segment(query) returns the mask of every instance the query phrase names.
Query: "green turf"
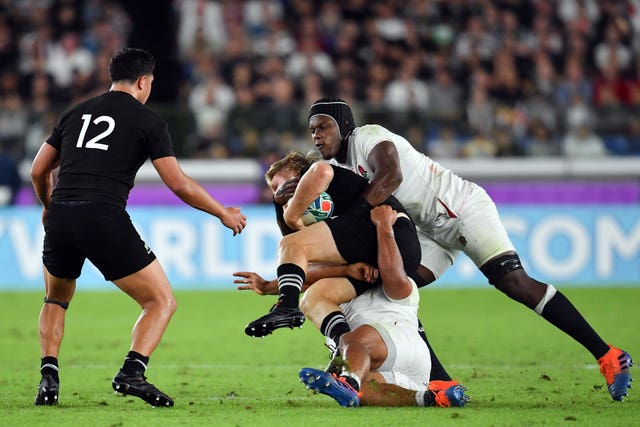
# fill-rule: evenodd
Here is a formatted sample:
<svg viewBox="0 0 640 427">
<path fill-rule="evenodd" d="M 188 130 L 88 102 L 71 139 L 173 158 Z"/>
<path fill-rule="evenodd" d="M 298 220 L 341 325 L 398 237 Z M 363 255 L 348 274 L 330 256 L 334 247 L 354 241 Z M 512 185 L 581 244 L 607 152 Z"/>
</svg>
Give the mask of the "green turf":
<svg viewBox="0 0 640 427">
<path fill-rule="evenodd" d="M 38 380 L 39 354 L 37 322 L 42 293 L 0 292 L 0 425 L 15 426 L 59 425 L 126 426 L 214 425 L 219 426 L 416 426 L 421 425 L 493 426 L 570 425 L 619 426 L 640 425 L 640 393 L 632 391 L 624 403 L 612 402 L 594 360 L 584 349 L 531 312 L 493 290 L 452 290 L 436 288 L 422 291 L 421 317 L 439 354 L 453 376 L 465 383 L 473 400 L 465 408 L 341 408 L 327 396 L 310 394 L 298 380 L 297 369 L 306 366 L 323 368 L 329 358 L 320 335 L 310 324 L 295 330 L 279 330 L 265 339 L 251 339 L 243 334 L 244 325 L 265 312 L 273 301 L 272 297 L 260 297 L 247 292 L 177 292 L 178 309 L 163 340 L 152 358 L 148 372 L 149 380 L 176 399 L 174 409 L 152 408 L 136 398 L 113 396 L 110 382 L 128 349 L 130 329 L 138 313 L 137 305 L 121 292 L 78 292 L 67 315 L 67 329 L 60 359 L 62 384 L 59 407 L 34 407 L 33 402 Z M 640 357 L 640 287 L 619 289 L 568 289 L 564 291 L 605 339 Z"/>
</svg>

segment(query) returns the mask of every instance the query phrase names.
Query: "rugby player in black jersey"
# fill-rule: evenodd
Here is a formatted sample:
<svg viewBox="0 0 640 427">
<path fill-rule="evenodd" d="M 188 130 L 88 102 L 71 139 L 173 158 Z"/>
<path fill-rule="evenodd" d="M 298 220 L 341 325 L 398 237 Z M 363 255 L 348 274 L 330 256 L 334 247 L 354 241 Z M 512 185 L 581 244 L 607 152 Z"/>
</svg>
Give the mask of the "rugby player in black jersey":
<svg viewBox="0 0 640 427">
<path fill-rule="evenodd" d="M 247 220 L 238 207 L 226 207 L 214 199 L 196 182 L 184 173 L 174 155 L 167 125 L 158 115 L 145 107 L 152 86 L 155 61 L 152 55 L 141 49 L 127 48 L 118 52 L 110 59 L 109 70 L 112 86 L 108 92 L 71 107 L 62 114 L 56 126 L 35 157 L 31 170 L 31 177 L 36 194 L 43 206 L 43 221 L 45 232 L 43 254 L 45 297 L 39 320 L 41 355 L 41 380 L 35 401 L 36 405 L 57 405 L 59 392 L 58 355 L 64 331 L 65 314 L 74 292 L 85 259 L 89 259 L 105 277 L 134 299 L 143 309 L 133 328 L 131 346 L 122 367 L 111 381 L 115 392 L 137 396 L 153 406 L 173 406 L 173 399 L 146 381 L 145 372 L 150 356 L 158 344 L 176 308 L 176 302 L 169 282 L 158 260 L 136 231 L 125 208 L 137 171 L 149 158 L 165 185 L 185 203 L 216 217 L 236 235 L 244 229 Z M 52 173 L 58 166 L 58 181 L 54 190 Z"/>
<path fill-rule="evenodd" d="M 348 170 L 330 165 L 326 162 L 310 162 L 298 153 L 291 153 L 284 158 L 272 164 L 266 175 L 267 182 L 274 191 L 287 179 L 302 175 L 295 191 L 282 215 L 287 228 L 298 231 L 286 235 L 279 243 L 277 277 L 279 296 L 277 304 L 265 315 L 249 323 L 245 329 L 247 335 L 257 337 L 268 335 L 277 328 L 299 326 L 305 321 L 304 316 L 299 309 L 298 300 L 309 270 L 309 263 L 351 264 L 362 261 L 375 266 L 377 261 L 376 228 L 369 219 L 369 209 L 361 209 L 359 205 L 360 196 L 368 184 L 367 180 Z M 416 272 L 420 257 L 419 241 L 413 234 L 415 227 L 401 204 L 391 195 L 385 202 L 398 212 L 401 218 L 393 225 L 406 272 Z M 300 217 L 311 202 L 323 192 L 327 192 L 333 201 L 333 216 L 305 227 Z M 358 294 L 371 287 L 370 283 L 350 278 L 351 283 Z M 340 318 L 329 321 L 332 325 L 338 322 L 348 327 L 342 315 L 336 311 Z M 305 172 L 301 171 L 302 166 L 309 169 Z M 333 335 L 322 331 L 326 335 Z"/>
</svg>

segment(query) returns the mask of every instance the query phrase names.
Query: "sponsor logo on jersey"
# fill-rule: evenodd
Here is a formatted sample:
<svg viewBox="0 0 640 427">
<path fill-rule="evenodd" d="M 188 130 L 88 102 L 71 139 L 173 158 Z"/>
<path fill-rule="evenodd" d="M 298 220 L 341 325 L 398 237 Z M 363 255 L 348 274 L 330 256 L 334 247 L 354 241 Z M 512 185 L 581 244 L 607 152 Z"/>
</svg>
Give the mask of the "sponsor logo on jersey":
<svg viewBox="0 0 640 427">
<path fill-rule="evenodd" d="M 363 177 L 368 178 L 368 172 L 362 165 L 358 165 L 357 168 L 358 174 L 362 176 Z"/>
</svg>

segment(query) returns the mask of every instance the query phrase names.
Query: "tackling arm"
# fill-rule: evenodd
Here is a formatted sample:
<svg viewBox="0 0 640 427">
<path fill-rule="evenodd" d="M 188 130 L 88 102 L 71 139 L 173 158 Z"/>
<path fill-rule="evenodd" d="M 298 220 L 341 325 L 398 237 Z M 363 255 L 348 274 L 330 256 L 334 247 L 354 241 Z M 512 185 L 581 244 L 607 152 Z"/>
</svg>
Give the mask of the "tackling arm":
<svg viewBox="0 0 640 427">
<path fill-rule="evenodd" d="M 398 187 L 402 182 L 403 179 L 398 152 L 394 144 L 390 141 L 383 141 L 374 147 L 367 158 L 367 162 L 375 175 L 363 193 L 363 196 L 368 203 L 373 206 L 377 206 L 390 196 Z"/>
<path fill-rule="evenodd" d="M 402 299 L 408 297 L 413 290 L 413 286 L 404 269 L 401 255 L 394 236 L 393 225 L 397 219 L 397 213 L 389 205 L 381 205 L 374 208 L 371 212 L 371 219 L 376 227 L 378 246 L 378 267 L 380 276 L 385 293 L 389 298 L 396 299 Z"/>
</svg>

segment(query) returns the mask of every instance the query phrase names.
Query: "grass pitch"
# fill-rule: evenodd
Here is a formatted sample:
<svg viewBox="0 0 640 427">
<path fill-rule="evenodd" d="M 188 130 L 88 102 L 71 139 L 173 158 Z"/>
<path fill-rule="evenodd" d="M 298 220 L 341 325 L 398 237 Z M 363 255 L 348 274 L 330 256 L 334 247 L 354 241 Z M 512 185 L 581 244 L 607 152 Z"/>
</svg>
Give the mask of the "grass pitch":
<svg viewBox="0 0 640 427">
<path fill-rule="evenodd" d="M 464 408 L 341 408 L 328 396 L 311 394 L 298 380 L 297 371 L 304 366 L 323 368 L 329 358 L 321 336 L 309 322 L 301 329 L 282 329 L 263 339 L 251 339 L 243 334 L 244 325 L 268 310 L 274 297 L 260 297 L 248 292 L 177 292 L 178 309 L 160 346 L 152 356 L 147 374 L 150 381 L 175 399 L 175 408 L 153 408 L 134 397 L 114 396 L 110 383 L 128 349 L 130 330 L 139 313 L 137 305 L 121 292 L 84 292 L 79 288 L 67 314 L 67 329 L 60 357 L 61 379 L 60 404 L 56 407 L 34 407 L 33 402 L 39 378 L 39 353 L 37 321 L 43 294 L 28 292 L 0 292 L 0 426 L 177 426 L 205 425 L 226 426 L 450 426 L 555 426 L 559 425 L 640 426 L 640 392 L 633 390 L 623 403 L 611 401 L 596 363 L 587 351 L 533 313 L 493 290 L 444 289 L 436 286 L 422 291 L 421 317 L 437 353 L 451 374 L 465 384 L 473 400 Z M 640 287 L 609 289 L 567 289 L 563 290 L 605 340 L 621 347 L 640 360 Z"/>
</svg>

